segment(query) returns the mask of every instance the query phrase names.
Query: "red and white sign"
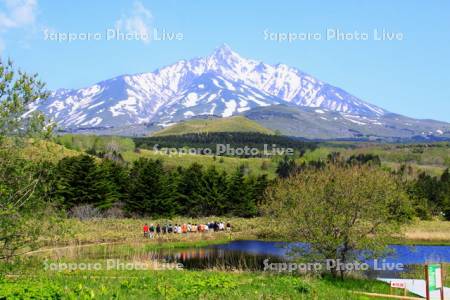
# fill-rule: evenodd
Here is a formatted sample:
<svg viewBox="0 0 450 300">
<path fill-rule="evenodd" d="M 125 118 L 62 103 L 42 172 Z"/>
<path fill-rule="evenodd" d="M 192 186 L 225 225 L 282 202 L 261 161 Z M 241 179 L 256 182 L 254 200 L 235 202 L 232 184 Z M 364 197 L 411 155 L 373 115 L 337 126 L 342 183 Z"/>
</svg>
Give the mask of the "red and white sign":
<svg viewBox="0 0 450 300">
<path fill-rule="evenodd" d="M 390 285 L 393 288 L 398 288 L 405 289 L 406 287 L 406 283 L 402 282 L 398 282 L 392 281 L 391 280 Z"/>
</svg>

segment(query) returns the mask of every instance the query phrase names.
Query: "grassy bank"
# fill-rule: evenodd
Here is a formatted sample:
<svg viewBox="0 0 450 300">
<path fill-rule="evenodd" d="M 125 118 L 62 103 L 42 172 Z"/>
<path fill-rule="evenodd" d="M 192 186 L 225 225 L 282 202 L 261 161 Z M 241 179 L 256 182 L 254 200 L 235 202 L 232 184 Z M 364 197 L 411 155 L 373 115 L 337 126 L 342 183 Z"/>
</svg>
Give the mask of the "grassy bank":
<svg viewBox="0 0 450 300">
<path fill-rule="evenodd" d="M 405 237 L 402 243 L 409 244 L 447 245 L 450 245 L 450 221 L 442 221 L 435 220 L 431 221 L 417 221 L 403 228 Z"/>
<path fill-rule="evenodd" d="M 205 243 L 210 243 L 240 239 L 258 239 L 277 240 L 276 233 L 270 231 L 264 218 L 253 218 L 249 219 L 239 218 L 212 217 L 208 218 L 187 218 L 177 217 L 170 220 L 164 219 L 95 219 L 83 221 L 76 219 L 65 219 L 62 224 L 64 232 L 56 236 L 50 236 L 44 242 L 45 248 L 73 245 L 79 245 L 103 243 L 127 243 L 134 242 L 160 245 L 164 244 L 168 246 L 178 244 L 201 245 Z M 450 222 L 434 220 L 435 221 L 416 221 L 403 227 L 404 238 L 395 239 L 392 243 L 403 244 L 450 244 Z M 194 233 L 186 235 L 172 234 L 163 235 L 152 240 L 143 239 L 142 227 L 144 223 L 163 224 L 181 224 L 185 223 L 198 224 L 218 220 L 229 222 L 234 226 L 231 235 L 225 232 L 207 233 L 202 234 Z"/>
<path fill-rule="evenodd" d="M 115 219 L 94 219 L 82 221 L 77 219 L 64 219 L 62 225 L 64 232 L 55 236 L 50 236 L 43 241 L 46 247 L 52 247 L 72 245 L 79 245 L 99 243 L 112 243 L 143 242 L 151 244 L 166 243 L 184 243 L 188 242 L 195 243 L 210 242 L 219 240 L 240 239 L 257 239 L 264 230 L 265 223 L 262 218 L 254 218 L 250 219 L 238 218 L 213 217 L 207 218 L 188 218 L 177 217 L 170 219 L 152 219 L 148 218 L 136 219 L 129 218 Z M 187 235 L 177 234 L 166 234 L 152 240 L 143 238 L 142 228 L 145 223 L 150 224 L 181 224 L 185 223 L 198 224 L 218 220 L 231 223 L 233 227 L 231 235 L 227 232 L 193 233 Z"/>
<path fill-rule="evenodd" d="M 240 272 L 236 273 L 168 270 L 164 271 L 110 271 L 93 272 L 77 271 L 65 274 L 48 272 L 44 274 L 38 272 L 31 276 L 8 276 L 0 280 L 0 299 L 11 299 L 31 298 L 64 299 L 367 299 L 363 297 L 353 294 L 352 291 L 359 291 L 383 293 L 389 293 L 387 285 L 377 282 L 366 280 L 351 280 L 341 281 L 330 279 L 319 279 L 285 275 Z"/>
</svg>

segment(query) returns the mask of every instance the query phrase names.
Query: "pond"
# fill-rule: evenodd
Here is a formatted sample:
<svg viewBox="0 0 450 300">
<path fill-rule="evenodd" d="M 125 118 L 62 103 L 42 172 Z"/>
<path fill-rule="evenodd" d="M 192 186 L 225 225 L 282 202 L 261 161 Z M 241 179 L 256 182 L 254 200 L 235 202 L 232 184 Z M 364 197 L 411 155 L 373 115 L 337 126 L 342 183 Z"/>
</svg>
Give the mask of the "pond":
<svg viewBox="0 0 450 300">
<path fill-rule="evenodd" d="M 292 258 L 288 253 L 291 247 L 299 244 L 280 242 L 274 242 L 250 240 L 245 240 L 241 241 L 233 241 L 226 244 L 208 246 L 199 248 L 163 250 L 151 253 L 153 258 L 162 259 L 168 262 L 178 262 L 183 264 L 184 268 L 191 269 L 232 269 L 263 270 L 268 261 L 271 263 L 289 262 Z M 400 273 L 424 264 L 428 262 L 433 263 L 441 262 L 444 263 L 450 263 L 450 246 L 418 245 L 419 246 L 396 245 L 390 245 L 389 248 L 393 250 L 392 254 L 376 261 L 370 260 L 366 262 L 371 268 L 367 270 L 363 272 L 370 277 L 389 276 L 397 277 Z M 404 269 L 400 270 L 393 268 L 399 264 L 404 265 Z"/>
<path fill-rule="evenodd" d="M 423 264 L 427 262 L 446 262 L 450 263 L 450 246 L 419 245 L 415 246 L 401 245 L 390 245 L 389 248 L 393 250 L 395 253 L 385 258 L 386 262 L 399 262 L 405 264 Z M 206 249 L 217 249 L 231 252 L 235 251 L 252 255 L 264 255 L 275 256 L 284 258 L 288 257 L 289 248 L 298 243 L 274 242 L 251 240 L 244 240 L 242 241 L 235 241 L 225 244 L 215 245 L 206 247 Z"/>
<path fill-rule="evenodd" d="M 162 249 L 149 249 L 144 245 L 111 245 L 81 248 L 73 248 L 69 251 L 55 252 L 53 258 L 84 259 L 120 259 L 128 261 L 155 261 L 171 263 L 181 263 L 185 269 L 205 269 L 261 271 L 267 268 L 267 264 L 279 265 L 283 263 L 293 263 L 292 256 L 288 254 L 293 246 L 305 246 L 305 244 L 295 243 L 261 241 L 255 240 L 242 240 L 240 241 L 233 241 L 225 244 L 213 245 L 202 247 Z M 397 277 L 404 272 L 420 270 L 420 265 L 439 262 L 450 263 L 450 246 L 420 245 L 416 246 L 398 245 L 390 245 L 393 254 L 375 261 L 371 260 L 363 262 L 370 267 L 361 271 L 370 278 L 381 277 Z M 403 269 L 392 268 L 399 264 L 403 265 Z"/>
</svg>

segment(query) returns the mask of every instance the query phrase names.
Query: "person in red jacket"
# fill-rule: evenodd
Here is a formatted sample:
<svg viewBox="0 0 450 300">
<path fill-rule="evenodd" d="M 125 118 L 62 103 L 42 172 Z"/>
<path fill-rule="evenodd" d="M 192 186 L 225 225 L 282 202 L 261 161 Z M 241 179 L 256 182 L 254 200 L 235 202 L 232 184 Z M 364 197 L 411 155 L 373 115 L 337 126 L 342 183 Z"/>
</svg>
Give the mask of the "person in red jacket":
<svg viewBox="0 0 450 300">
<path fill-rule="evenodd" d="M 143 227 L 144 235 L 144 237 L 147 237 L 149 232 L 149 227 L 146 223 Z"/>
</svg>

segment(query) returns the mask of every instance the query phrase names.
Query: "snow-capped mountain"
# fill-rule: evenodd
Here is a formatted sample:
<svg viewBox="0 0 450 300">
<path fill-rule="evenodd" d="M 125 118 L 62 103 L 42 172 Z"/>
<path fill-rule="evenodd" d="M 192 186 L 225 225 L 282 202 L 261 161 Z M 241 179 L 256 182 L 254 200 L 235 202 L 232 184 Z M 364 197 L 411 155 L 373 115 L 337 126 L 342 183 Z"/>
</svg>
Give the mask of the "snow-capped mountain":
<svg viewBox="0 0 450 300">
<path fill-rule="evenodd" d="M 77 90 L 57 90 L 46 101 L 39 101 L 31 106 L 32 110 L 39 109 L 51 117 L 63 128 L 96 127 L 112 127 L 150 122 L 170 123 L 199 114 L 213 114 L 223 116 L 229 116 L 259 106 L 265 106 L 283 102 L 289 102 L 300 106 L 317 107 L 348 113 L 371 115 L 382 115 L 384 110 L 364 102 L 339 89 L 322 82 L 296 69 L 280 64 L 274 66 L 243 58 L 224 44 L 207 57 L 181 61 L 153 72 L 134 75 L 126 75 L 100 82 L 92 86 Z"/>
<path fill-rule="evenodd" d="M 154 124 L 158 126 L 165 126 L 183 120 L 202 115 L 213 115 L 225 117 L 237 114 L 241 114 L 259 107 L 266 107 L 284 104 L 301 108 L 313 108 L 317 121 L 324 119 L 320 112 L 325 111 L 341 114 L 347 121 L 361 126 L 368 122 L 373 126 L 390 126 L 386 120 L 389 112 L 381 108 L 356 98 L 345 91 L 321 81 L 297 69 L 283 64 L 271 65 L 242 57 L 224 44 L 207 57 L 184 60 L 152 72 L 133 75 L 125 75 L 100 82 L 89 87 L 76 90 L 61 89 L 53 92 L 48 99 L 38 101 L 30 106 L 30 111 L 38 109 L 56 121 L 60 128 L 71 130 L 86 128 L 116 128 L 141 124 Z M 438 134 L 446 131 L 436 128 Z M 370 121 L 361 122 L 360 117 Z"/>
<path fill-rule="evenodd" d="M 176 120 L 180 120 L 202 115 L 217 115 L 223 117 L 228 117 L 238 113 L 244 112 L 256 107 L 280 104 L 282 101 L 278 98 L 240 82 L 233 82 L 212 71 L 201 75 L 192 82 L 179 96 L 175 97 L 165 104 L 158 112 L 155 117 L 158 122 L 164 124 L 170 123 Z"/>
</svg>

